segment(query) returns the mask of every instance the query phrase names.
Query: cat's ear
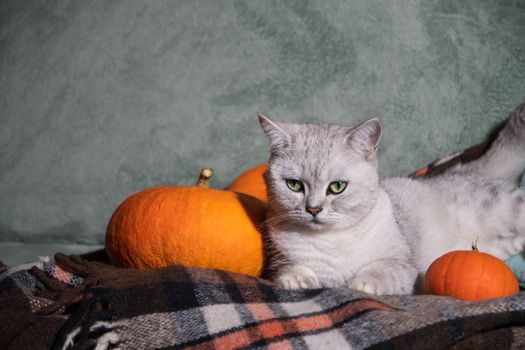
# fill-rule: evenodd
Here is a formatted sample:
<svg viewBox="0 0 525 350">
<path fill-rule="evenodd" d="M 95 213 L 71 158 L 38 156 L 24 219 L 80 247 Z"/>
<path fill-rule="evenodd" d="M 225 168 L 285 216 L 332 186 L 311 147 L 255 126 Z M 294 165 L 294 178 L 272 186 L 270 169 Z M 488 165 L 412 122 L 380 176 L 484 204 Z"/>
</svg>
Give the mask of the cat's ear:
<svg viewBox="0 0 525 350">
<path fill-rule="evenodd" d="M 277 151 L 290 145 L 291 138 L 289 134 L 285 131 L 283 125 L 279 123 L 273 121 L 269 118 L 262 114 L 258 114 L 258 118 L 262 128 L 269 140 L 272 152 Z"/>
<path fill-rule="evenodd" d="M 382 132 L 382 127 L 379 118 L 375 117 L 351 130 L 347 138 L 347 142 L 352 148 L 355 151 L 364 158 L 368 160 L 376 157 L 378 147 Z"/>
</svg>

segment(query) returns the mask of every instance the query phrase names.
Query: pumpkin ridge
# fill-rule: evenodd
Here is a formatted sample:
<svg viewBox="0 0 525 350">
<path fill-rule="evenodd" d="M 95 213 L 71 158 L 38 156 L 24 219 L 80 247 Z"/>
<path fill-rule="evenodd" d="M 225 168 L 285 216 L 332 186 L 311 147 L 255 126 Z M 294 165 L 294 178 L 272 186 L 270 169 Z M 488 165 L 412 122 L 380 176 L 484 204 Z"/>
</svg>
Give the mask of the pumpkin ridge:
<svg viewBox="0 0 525 350">
<path fill-rule="evenodd" d="M 485 265 L 485 259 L 479 259 L 479 269 L 477 281 L 476 291 L 474 295 L 476 299 L 478 299 L 481 285 L 482 277 L 484 271 Z"/>
<path fill-rule="evenodd" d="M 450 255 L 448 259 L 447 260 L 447 264 L 445 268 L 445 275 L 443 279 L 442 285 L 443 291 L 446 294 L 444 295 L 448 295 L 448 289 L 447 285 L 448 275 L 450 271 L 450 266 L 457 256 L 455 255 L 451 256 Z"/>
<path fill-rule="evenodd" d="M 505 292 L 506 291 L 508 286 L 507 280 L 502 281 L 505 283 L 503 285 L 502 288 Z M 506 274 L 506 273 L 503 269 L 499 269 L 502 271 L 499 273 Z"/>
<path fill-rule="evenodd" d="M 514 291 L 517 289 L 519 292 L 519 284 L 517 284 L 517 280 L 513 280 L 509 278 L 505 278 L 504 280 L 505 284 L 504 287 L 505 292 Z M 502 274 L 506 275 L 510 274 L 514 273 L 509 269 L 507 265 L 503 266 L 501 266 Z"/>
<path fill-rule="evenodd" d="M 453 284 L 457 287 L 456 288 L 455 294 L 456 296 L 463 292 L 463 291 L 458 290 L 461 289 L 456 286 L 458 286 L 463 285 L 460 283 L 464 277 L 464 269 L 467 265 L 471 259 L 469 255 L 465 254 L 465 252 L 462 253 L 462 254 L 457 257 L 459 266 L 460 267 L 457 272 L 456 279 Z M 467 292 L 469 291 L 468 289 Z"/>
</svg>

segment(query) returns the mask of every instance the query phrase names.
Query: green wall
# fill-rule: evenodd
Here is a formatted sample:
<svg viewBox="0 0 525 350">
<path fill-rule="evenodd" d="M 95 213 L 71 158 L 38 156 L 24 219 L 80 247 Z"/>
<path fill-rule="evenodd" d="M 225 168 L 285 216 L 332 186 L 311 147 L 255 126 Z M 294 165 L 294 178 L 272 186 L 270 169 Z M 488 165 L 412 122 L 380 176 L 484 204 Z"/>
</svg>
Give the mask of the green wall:
<svg viewBox="0 0 525 350">
<path fill-rule="evenodd" d="M 260 111 L 278 120 L 312 122 L 319 121 L 351 125 L 374 115 L 382 116 L 385 132 L 380 151 L 382 175 L 406 174 L 440 156 L 480 141 L 490 128 L 525 100 L 525 1 L 494 0 L 450 1 L 434 0 L 364 1 L 217 1 L 51 1 L 0 0 L 0 258 L 13 265 L 59 249 L 67 252 L 87 250 L 102 243 L 106 224 L 115 206 L 131 193 L 155 185 L 191 185 L 201 167 L 212 166 L 215 170 L 214 186 L 223 187 L 242 170 L 267 159 L 267 144 L 255 117 Z"/>
</svg>

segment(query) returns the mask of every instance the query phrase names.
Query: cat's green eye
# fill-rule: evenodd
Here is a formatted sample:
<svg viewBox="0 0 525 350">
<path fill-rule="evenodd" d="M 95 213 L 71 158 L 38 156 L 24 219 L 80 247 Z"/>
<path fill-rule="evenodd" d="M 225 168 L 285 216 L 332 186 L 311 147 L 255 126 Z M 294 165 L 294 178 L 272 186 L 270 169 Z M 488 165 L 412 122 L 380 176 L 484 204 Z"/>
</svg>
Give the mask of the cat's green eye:
<svg viewBox="0 0 525 350">
<path fill-rule="evenodd" d="M 293 179 L 286 179 L 286 183 L 289 189 L 295 192 L 299 192 L 303 191 L 303 184 L 301 181 Z"/>
<path fill-rule="evenodd" d="M 347 186 L 347 182 L 341 181 L 335 181 L 330 183 L 328 189 L 328 193 L 333 194 L 339 194 L 343 192 Z"/>
</svg>

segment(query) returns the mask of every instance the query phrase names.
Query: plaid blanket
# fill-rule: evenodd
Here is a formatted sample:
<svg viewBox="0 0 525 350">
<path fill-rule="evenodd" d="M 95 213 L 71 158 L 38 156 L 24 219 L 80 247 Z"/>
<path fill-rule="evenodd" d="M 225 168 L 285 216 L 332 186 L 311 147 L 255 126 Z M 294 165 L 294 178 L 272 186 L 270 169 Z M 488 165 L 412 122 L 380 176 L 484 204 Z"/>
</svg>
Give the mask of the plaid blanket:
<svg viewBox="0 0 525 350">
<path fill-rule="evenodd" d="M 54 261 L 45 261 L 7 269 L 0 276 L 0 349 L 166 349 L 173 348 L 196 349 L 231 349 L 238 348 L 261 349 L 465 349 L 525 349 L 525 295 L 472 303 L 445 297 L 429 296 L 388 296 L 378 297 L 346 289 L 322 289 L 295 291 L 279 289 L 264 280 L 228 272 L 176 266 L 155 270 L 122 269 L 72 256 L 57 254 Z"/>
</svg>

